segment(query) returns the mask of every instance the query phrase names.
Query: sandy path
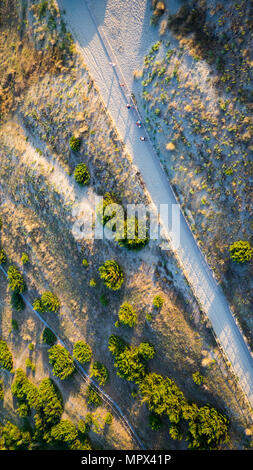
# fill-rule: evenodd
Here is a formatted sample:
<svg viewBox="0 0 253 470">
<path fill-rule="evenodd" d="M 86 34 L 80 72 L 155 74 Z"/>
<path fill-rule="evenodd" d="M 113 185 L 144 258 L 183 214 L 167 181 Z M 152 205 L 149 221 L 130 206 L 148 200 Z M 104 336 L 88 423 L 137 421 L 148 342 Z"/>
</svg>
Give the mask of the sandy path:
<svg viewBox="0 0 253 470">
<path fill-rule="evenodd" d="M 140 66 L 141 46 L 143 40 L 142 57 L 157 38 L 152 37 L 152 30 L 147 28 L 146 0 L 125 0 L 124 4 L 120 0 L 115 7 L 122 10 L 118 14 L 128 12 L 129 17 L 122 20 L 126 26 L 127 36 L 117 40 L 117 31 L 115 26 L 116 41 L 121 45 L 126 44 L 124 55 L 119 47 L 112 52 L 110 45 L 109 30 L 103 30 L 103 17 L 108 19 L 107 8 L 112 8 L 112 0 L 94 0 L 91 7 L 91 2 L 84 0 L 58 0 L 59 6 L 65 9 L 67 22 L 80 46 L 86 62 L 106 105 L 129 152 L 133 156 L 133 161 L 141 173 L 152 200 L 158 208 L 160 204 L 177 204 L 176 200 L 167 178 L 162 169 L 158 158 L 155 154 L 149 142 L 140 142 L 139 137 L 145 132 L 137 128 L 135 124 L 137 117 L 135 110 L 127 110 L 125 106 L 129 99 L 125 94 L 125 89 L 120 86 L 123 75 L 125 84 L 131 89 L 132 81 L 132 71 Z M 196 297 L 211 323 L 214 331 L 235 373 L 238 377 L 242 388 L 253 407 L 253 360 L 249 350 L 238 328 L 221 289 L 217 284 L 185 220 L 181 212 L 180 217 L 181 222 L 180 247 L 176 249 L 175 253 Z M 110 61 L 116 63 L 116 67 L 110 66 Z"/>
</svg>

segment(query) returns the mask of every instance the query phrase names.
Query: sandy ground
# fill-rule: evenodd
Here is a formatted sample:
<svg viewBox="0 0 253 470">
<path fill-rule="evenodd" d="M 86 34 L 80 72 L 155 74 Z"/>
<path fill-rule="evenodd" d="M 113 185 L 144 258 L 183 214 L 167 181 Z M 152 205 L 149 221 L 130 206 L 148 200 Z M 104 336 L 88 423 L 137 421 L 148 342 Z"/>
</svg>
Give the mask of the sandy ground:
<svg viewBox="0 0 253 470">
<path fill-rule="evenodd" d="M 110 48 L 110 31 L 105 27 L 106 37 L 102 28 L 102 16 L 106 18 L 106 10 L 111 15 L 112 2 L 101 1 L 92 3 L 92 15 L 85 0 L 60 0 L 59 5 L 66 10 L 66 19 L 83 52 L 85 60 L 93 76 L 108 109 L 128 150 L 133 157 L 134 164 L 139 168 L 152 200 L 158 206 L 162 204 L 176 204 L 175 197 L 157 158 L 149 142 L 140 142 L 141 131 L 137 129 L 135 123 L 138 115 L 132 110 L 128 111 L 125 106 L 129 99 L 120 85 L 123 77 L 130 90 L 133 78 L 129 78 L 132 71 L 140 66 L 140 59 L 136 60 L 143 42 L 143 56 L 153 40 L 147 20 L 147 1 L 132 1 L 118 2 L 114 14 L 120 22 L 127 11 L 126 24 L 128 40 L 124 55 L 121 49 L 121 55 L 117 54 L 117 58 Z M 251 404 L 253 404 L 253 361 L 248 348 L 236 324 L 223 293 L 217 284 L 182 214 L 181 215 L 180 247 L 175 251 L 185 274 L 203 310 L 211 321 L 214 331 L 230 362 Z M 125 37 L 122 32 L 121 43 L 118 36 L 117 41 L 119 45 L 125 43 Z M 135 21 L 129 21 L 129 8 L 132 13 Z M 116 67 L 111 67 L 110 62 L 116 63 Z M 99 11 L 100 18 L 96 20 Z M 98 33 L 97 24 L 100 24 Z M 116 28 L 112 28 L 115 34 Z"/>
</svg>

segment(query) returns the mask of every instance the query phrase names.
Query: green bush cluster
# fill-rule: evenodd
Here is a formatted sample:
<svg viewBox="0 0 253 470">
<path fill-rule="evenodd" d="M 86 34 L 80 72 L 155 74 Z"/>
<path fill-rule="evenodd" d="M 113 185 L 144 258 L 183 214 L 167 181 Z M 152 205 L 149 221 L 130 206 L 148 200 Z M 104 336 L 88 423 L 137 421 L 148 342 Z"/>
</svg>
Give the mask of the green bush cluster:
<svg viewBox="0 0 253 470">
<path fill-rule="evenodd" d="M 95 391 L 91 385 L 87 387 L 86 397 L 88 404 L 93 406 L 96 407 L 100 406 L 102 404 L 102 400 L 99 394 Z"/>
<path fill-rule="evenodd" d="M 43 330 L 42 339 L 43 343 L 45 343 L 50 346 L 52 346 L 56 343 L 57 339 L 57 338 L 53 332 L 47 327 Z"/>
<path fill-rule="evenodd" d="M 238 263 L 244 263 L 251 260 L 253 252 L 253 249 L 248 241 L 244 241 L 240 240 L 235 242 L 229 247 L 230 255 L 233 261 L 235 261 Z"/>
<path fill-rule="evenodd" d="M 104 386 L 108 381 L 109 377 L 109 373 L 105 365 L 99 362 L 95 362 L 92 366 L 91 371 L 91 377 L 95 376 L 94 377 L 98 380 L 99 385 L 100 385 Z"/>
<path fill-rule="evenodd" d="M 146 246 L 149 241 L 148 233 L 147 229 L 144 238 L 139 238 L 138 235 L 138 228 L 139 226 L 137 217 L 128 217 L 126 221 L 125 219 L 124 226 L 124 238 L 115 237 L 116 240 L 120 246 L 125 247 L 129 249 L 138 250 Z"/>
<path fill-rule="evenodd" d="M 15 378 L 12 384 L 11 389 L 13 396 L 17 398 L 19 406 L 22 412 L 22 416 L 27 415 L 30 413 L 31 408 L 38 408 L 38 396 L 39 396 L 37 388 L 30 382 L 25 374 L 21 368 L 16 370 Z"/>
<path fill-rule="evenodd" d="M 121 268 L 115 260 L 107 260 L 99 269 L 100 276 L 107 288 L 114 290 L 116 290 L 120 289 L 124 281 L 124 276 L 123 272 Z"/>
<path fill-rule="evenodd" d="M 65 379 L 71 375 L 72 375 L 75 369 L 74 363 L 74 359 L 73 359 L 68 351 L 62 346 L 58 345 L 53 345 L 48 351 L 49 357 L 49 361 L 53 366 L 53 374 L 58 377 L 62 380 Z"/>
<path fill-rule="evenodd" d="M 92 355 L 92 350 L 90 346 L 91 345 L 89 345 L 83 341 L 79 341 L 74 344 L 73 353 L 74 358 L 80 362 L 81 363 L 87 363 L 91 361 Z"/>
<path fill-rule="evenodd" d="M 158 309 L 162 308 L 164 301 L 164 300 L 160 295 L 156 295 L 153 300 L 153 306 Z"/>
<path fill-rule="evenodd" d="M 0 368 L 10 371 L 13 369 L 13 360 L 11 352 L 9 350 L 6 342 L 2 340 L 0 340 Z"/>
<path fill-rule="evenodd" d="M 13 265 L 11 265 L 8 270 L 8 274 L 9 284 L 10 289 L 18 293 L 23 293 L 26 289 L 25 280 L 24 282 L 23 276 L 17 268 Z"/>
<path fill-rule="evenodd" d="M 4 426 L 0 426 L 0 450 L 25 450 L 29 448 L 31 441 L 31 437 L 29 432 L 25 432 L 20 430 L 17 426 L 13 424 L 9 420 Z"/>
<path fill-rule="evenodd" d="M 120 307 L 118 314 L 119 320 L 122 323 L 130 327 L 134 327 L 137 321 L 137 316 L 136 312 L 131 304 L 127 302 L 124 302 Z"/>
<path fill-rule="evenodd" d="M 56 313 L 59 311 L 60 307 L 60 302 L 58 298 L 52 292 L 48 291 L 47 291 L 42 294 L 41 298 L 37 298 L 33 303 L 33 308 L 37 311 L 43 313 L 47 311 Z"/>
<path fill-rule="evenodd" d="M 0 380 L 0 400 L 3 400 L 4 398 L 4 393 L 3 384 L 3 380 Z"/>
<path fill-rule="evenodd" d="M 0 264 L 2 264 L 6 263 L 7 259 L 7 257 L 3 249 L 0 249 Z"/>
<path fill-rule="evenodd" d="M 154 357 L 155 352 L 153 346 L 148 343 L 142 343 L 138 346 L 130 346 L 125 343 L 122 339 L 115 335 L 111 335 L 109 339 L 109 343 L 108 348 L 112 353 L 115 359 L 114 366 L 118 369 L 117 374 L 121 377 L 133 382 L 139 383 L 145 376 L 147 371 L 146 368 L 146 361 Z"/>
<path fill-rule="evenodd" d="M 72 150 L 76 152 L 78 152 L 79 151 L 81 146 L 81 142 L 80 138 L 78 138 L 74 136 L 72 136 L 69 141 L 69 143 L 71 150 Z"/>
<path fill-rule="evenodd" d="M 78 184 L 83 185 L 85 185 L 89 183 L 90 179 L 90 175 L 86 165 L 84 164 L 86 163 L 81 163 L 77 165 L 74 172 L 74 177 Z"/>
</svg>

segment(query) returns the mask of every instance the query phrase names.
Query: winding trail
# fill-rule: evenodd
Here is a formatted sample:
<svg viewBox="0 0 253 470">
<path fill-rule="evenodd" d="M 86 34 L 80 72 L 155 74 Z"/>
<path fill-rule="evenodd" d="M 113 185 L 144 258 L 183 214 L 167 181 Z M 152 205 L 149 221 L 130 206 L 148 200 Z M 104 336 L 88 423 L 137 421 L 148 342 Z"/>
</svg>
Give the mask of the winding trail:
<svg viewBox="0 0 253 470">
<path fill-rule="evenodd" d="M 129 73 L 123 74 L 118 56 L 114 52 L 103 28 L 102 23 L 98 24 L 89 1 L 85 0 L 58 0 L 59 5 L 65 12 L 67 23 L 83 55 L 90 72 L 95 81 L 104 102 L 117 128 L 120 135 L 133 159 L 133 162 L 140 172 L 152 200 L 158 209 L 162 203 L 171 207 L 179 203 L 161 166 L 160 161 L 144 128 L 138 129 L 135 121 L 140 117 L 136 108 L 128 110 L 125 104 L 131 100 L 131 86 L 132 82 L 129 78 Z M 253 408 L 253 358 L 231 311 L 225 297 L 199 247 L 184 216 L 180 210 L 180 246 L 174 248 L 174 252 L 185 275 L 203 311 L 210 321 L 215 335 L 233 369 L 250 404 Z M 143 7 L 145 0 L 132 0 L 133 9 L 138 7 Z M 139 67 L 139 63 L 133 64 L 133 55 L 129 54 L 129 67 L 132 70 Z M 166 228 L 166 217 L 162 216 L 161 221 Z M 147 141 L 141 142 L 140 135 L 145 135 Z M 127 54 L 124 58 L 124 70 L 126 70 Z M 95 0 L 94 5 L 95 10 L 100 4 Z M 101 8 L 107 3 L 101 2 Z M 171 236 L 167 231 L 168 240 Z M 119 86 L 123 82 L 125 86 Z"/>
<path fill-rule="evenodd" d="M 106 405 L 110 407 L 110 408 L 120 421 L 139 449 L 146 450 L 142 442 L 136 433 L 134 429 L 120 408 L 114 400 L 97 384 L 94 381 L 87 373 L 78 361 L 74 359 L 75 366 L 76 370 L 82 379 L 91 386 L 100 396 Z M 45 327 L 49 328 L 55 335 L 60 345 L 64 347 L 72 356 L 72 352 L 65 344 L 58 335 L 56 331 L 49 325 L 39 312 L 36 311 L 25 295 L 21 294 L 22 298 L 27 305 L 34 313 L 39 320 L 43 323 Z M 0 264 L 0 269 L 7 279 L 8 277 L 7 273 L 4 268 Z"/>
</svg>

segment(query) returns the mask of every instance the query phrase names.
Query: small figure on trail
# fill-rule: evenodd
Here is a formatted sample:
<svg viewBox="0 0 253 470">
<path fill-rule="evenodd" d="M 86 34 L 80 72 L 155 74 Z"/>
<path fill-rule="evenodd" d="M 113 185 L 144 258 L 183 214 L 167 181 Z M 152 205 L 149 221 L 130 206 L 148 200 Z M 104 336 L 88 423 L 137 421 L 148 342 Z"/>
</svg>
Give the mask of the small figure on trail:
<svg viewBox="0 0 253 470">
<path fill-rule="evenodd" d="M 128 108 L 129 110 L 132 106 L 128 103 L 126 105 L 127 110 Z"/>
<path fill-rule="evenodd" d="M 146 137 L 142 136 L 140 138 L 141 141 L 145 141 L 146 139 Z"/>
<path fill-rule="evenodd" d="M 109 66 L 110 64 L 113 68 L 114 66 L 115 68 L 116 64 L 112 62 L 109 62 Z"/>
<path fill-rule="evenodd" d="M 137 127 L 141 128 L 142 126 L 142 124 L 140 120 L 137 120 L 136 123 Z"/>
<path fill-rule="evenodd" d="M 123 87 L 126 85 L 124 83 L 120 83 L 120 86 Z"/>
</svg>

